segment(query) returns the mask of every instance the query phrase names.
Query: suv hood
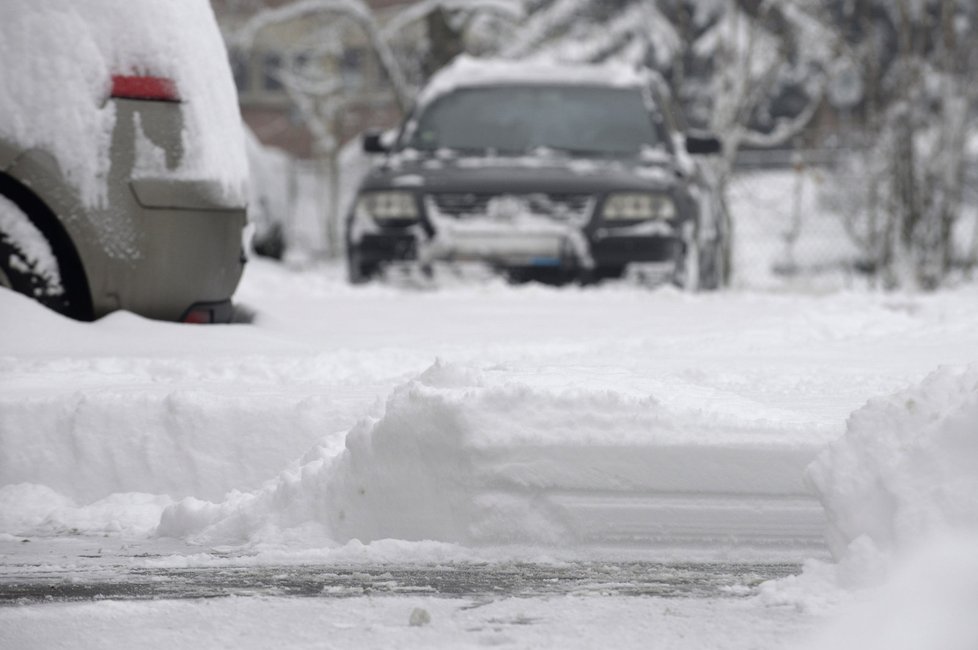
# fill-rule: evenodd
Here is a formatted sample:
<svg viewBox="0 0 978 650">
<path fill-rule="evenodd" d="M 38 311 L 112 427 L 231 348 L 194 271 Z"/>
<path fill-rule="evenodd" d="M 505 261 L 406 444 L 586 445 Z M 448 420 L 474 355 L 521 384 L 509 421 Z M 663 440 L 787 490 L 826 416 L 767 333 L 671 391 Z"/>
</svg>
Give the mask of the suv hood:
<svg viewBox="0 0 978 650">
<path fill-rule="evenodd" d="M 495 194 L 543 193 L 600 193 L 618 191 L 670 191 L 678 184 L 678 171 L 669 163 L 630 160 L 538 156 L 418 157 L 395 154 L 370 172 L 362 186 L 362 190 L 375 190 L 395 188 L 428 192 L 469 192 Z"/>
</svg>

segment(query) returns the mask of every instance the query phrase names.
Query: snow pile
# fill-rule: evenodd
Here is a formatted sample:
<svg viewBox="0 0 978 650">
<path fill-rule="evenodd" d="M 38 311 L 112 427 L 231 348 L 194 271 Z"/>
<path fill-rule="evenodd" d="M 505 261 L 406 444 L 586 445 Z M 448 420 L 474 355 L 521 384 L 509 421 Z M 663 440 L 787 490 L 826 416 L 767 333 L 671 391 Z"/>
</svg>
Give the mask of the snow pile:
<svg viewBox="0 0 978 650">
<path fill-rule="evenodd" d="M 94 206 L 104 200 L 110 160 L 109 151 L 116 118 L 113 103 L 108 101 L 112 75 L 140 74 L 172 78 L 181 97 L 184 120 L 184 158 L 177 172 L 181 177 L 213 179 L 222 182 L 228 203 L 243 204 L 247 167 L 243 135 L 229 63 L 210 5 L 206 0 L 187 0 L 177 3 L 136 0 L 125 3 L 124 12 L 114 0 L 5 0 L 0 10 L 0 60 L 4 60 L 4 73 L 0 78 L 0 138 L 22 149 L 39 148 L 53 153 L 67 179 L 77 187 L 83 203 Z"/>
<path fill-rule="evenodd" d="M 180 497 L 194 495 L 204 498 L 220 498 L 231 488 L 253 489 L 282 470 L 318 431 L 321 437 L 321 421 L 334 416 L 329 399 L 303 397 L 280 398 L 249 394 L 233 395 L 202 389 L 173 389 L 158 391 L 135 391 L 132 387 L 108 386 L 99 390 L 57 396 L 53 399 L 40 397 L 1 402 L 0 419 L 0 470 L 4 483 L 28 482 L 47 486 L 86 503 L 118 492 L 142 492 Z M 132 365 L 120 360 L 106 360 L 101 366 L 115 365 L 120 373 Z M 66 363 L 65 373 L 86 372 L 85 365 L 72 368 Z M 237 366 L 248 373 L 248 364 Z M 179 372 L 176 363 L 168 371 Z M 156 370 L 167 372 L 162 364 Z"/>
<path fill-rule="evenodd" d="M 231 489 L 254 490 L 279 473 L 314 443 L 334 433 L 331 444 L 337 453 L 342 447 L 342 435 L 373 402 L 372 384 L 415 372 L 429 357 L 399 350 L 378 348 L 365 355 L 342 349 L 320 353 L 248 326 L 193 327 L 144 319 L 121 311 L 89 324 L 67 319 L 12 291 L 0 289 L 0 329 L 6 337 L 0 348 L 0 485 L 26 483 L 46 486 L 84 505 L 118 493 L 145 493 L 218 499 Z"/>
<path fill-rule="evenodd" d="M 83 531 L 87 534 L 120 534 L 132 536 L 143 536 L 152 532 L 158 524 L 162 509 L 174 502 L 169 497 L 136 493 L 113 495 L 81 507 L 73 500 L 45 486 L 24 483 L 0 486 L 0 535 L 9 534 L 55 535 Z"/>
<path fill-rule="evenodd" d="M 962 369 L 943 369 L 929 376 L 920 386 L 886 398 L 874 400 L 850 417 L 847 435 L 820 455 L 807 472 L 823 503 L 829 523 L 828 540 L 833 553 L 839 558 L 851 542 L 865 535 L 882 550 L 899 549 L 946 531 L 978 529 L 978 365 Z"/>
<path fill-rule="evenodd" d="M 862 599 L 851 602 L 843 612 L 810 646 L 814 650 L 919 650 L 925 648 L 945 650 L 972 650 L 978 647 L 978 622 L 975 618 L 978 602 L 978 535 L 945 536 L 910 553 L 890 569 L 888 578 L 883 586 L 864 595 Z"/>
<path fill-rule="evenodd" d="M 723 537 L 750 536 L 760 529 L 801 539 L 818 527 L 817 506 L 807 500 L 801 480 L 802 469 L 814 455 L 815 445 L 766 439 L 763 427 L 733 425 L 706 412 L 667 408 L 652 397 L 634 397 L 606 390 L 549 390 L 465 366 L 437 363 L 418 377 L 394 390 L 382 417 L 364 420 L 347 435 L 345 452 L 337 456 L 324 447 L 307 454 L 301 464 L 254 494 L 234 493 L 221 505 L 188 498 L 165 511 L 158 534 L 179 537 L 204 534 L 207 539 L 247 541 L 270 530 L 317 524 L 336 542 L 386 539 L 433 540 L 466 544 L 510 544 L 574 545 L 581 543 L 637 543 L 669 537 L 672 542 L 686 534 Z M 713 514 L 714 531 L 701 522 L 693 533 L 684 528 L 692 511 Z"/>
<path fill-rule="evenodd" d="M 807 611 L 826 613 L 843 606 L 842 613 L 812 647 L 855 650 L 940 648 L 944 650 L 968 650 L 978 647 L 978 552 L 978 386 L 978 365 L 962 368 L 944 368 L 930 375 L 917 387 L 871 402 L 850 417 L 847 435 L 827 448 L 809 468 L 807 475 L 824 505 L 828 521 L 828 542 L 839 564 L 810 562 L 801 576 L 765 584 L 759 598 L 768 605 L 792 605 Z"/>
</svg>

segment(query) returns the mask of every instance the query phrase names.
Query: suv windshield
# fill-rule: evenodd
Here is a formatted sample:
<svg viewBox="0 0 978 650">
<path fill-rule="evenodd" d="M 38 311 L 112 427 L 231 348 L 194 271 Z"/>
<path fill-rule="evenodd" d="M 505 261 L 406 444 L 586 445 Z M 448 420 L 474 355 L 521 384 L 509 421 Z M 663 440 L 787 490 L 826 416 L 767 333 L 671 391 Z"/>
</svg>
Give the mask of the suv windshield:
<svg viewBox="0 0 978 650">
<path fill-rule="evenodd" d="M 550 86 L 501 86 L 461 89 L 439 98 L 422 112 L 414 129 L 406 133 L 402 146 L 419 150 L 452 149 L 468 151 L 492 150 L 503 153 L 519 153 L 545 148 L 580 154 L 615 155 L 637 155 L 644 147 L 663 147 L 663 138 L 652 113 L 648 110 L 641 89 L 554 85 Z"/>
</svg>

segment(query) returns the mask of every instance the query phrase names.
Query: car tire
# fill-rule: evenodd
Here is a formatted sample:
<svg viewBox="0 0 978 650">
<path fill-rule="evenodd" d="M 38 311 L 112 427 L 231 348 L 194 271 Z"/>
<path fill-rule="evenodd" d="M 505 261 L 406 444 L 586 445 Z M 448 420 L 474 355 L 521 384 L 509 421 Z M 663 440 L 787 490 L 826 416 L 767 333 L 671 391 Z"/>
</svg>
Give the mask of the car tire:
<svg viewBox="0 0 978 650">
<path fill-rule="evenodd" d="M 379 267 L 377 263 L 366 263 L 362 261 L 358 250 L 354 248 L 348 248 L 347 257 L 347 269 L 348 279 L 351 284 L 358 285 L 367 283 L 374 279 L 379 273 Z"/>
<path fill-rule="evenodd" d="M 16 200 L 0 194 L 0 208 L 3 212 L 0 222 L 0 285 L 29 297 L 60 314 L 80 320 L 90 320 L 90 309 L 87 296 L 82 295 L 76 283 L 70 281 L 70 274 L 65 272 L 65 263 L 50 238 L 43 233 Z M 40 255 L 54 261 L 54 264 L 42 264 Z"/>
<path fill-rule="evenodd" d="M 609 280 L 617 280 L 622 278 L 625 274 L 626 266 L 598 266 L 583 274 L 582 275 L 581 283 L 586 285 L 589 284 L 597 284 Z"/>
<path fill-rule="evenodd" d="M 550 286 L 560 287 L 576 281 L 581 281 L 582 277 L 577 271 L 560 268 L 548 267 L 524 267 L 509 267 L 504 272 L 506 279 L 510 284 L 519 285 L 534 283 Z"/>
</svg>

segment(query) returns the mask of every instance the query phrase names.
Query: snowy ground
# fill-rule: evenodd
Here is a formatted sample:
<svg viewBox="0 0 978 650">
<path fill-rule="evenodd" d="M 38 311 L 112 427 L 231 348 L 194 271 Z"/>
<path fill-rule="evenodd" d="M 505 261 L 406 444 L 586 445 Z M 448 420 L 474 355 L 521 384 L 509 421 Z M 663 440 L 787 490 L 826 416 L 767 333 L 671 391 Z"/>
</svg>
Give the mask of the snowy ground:
<svg viewBox="0 0 978 650">
<path fill-rule="evenodd" d="M 444 280 L 438 290 L 408 284 L 347 287 L 337 267 L 291 270 L 262 261 L 252 261 L 236 299 L 255 313 L 254 324 L 200 327 L 151 322 L 123 313 L 89 325 L 63 320 L 10 292 L 0 292 L 0 591 L 20 605 L 0 607 L 0 647 L 645 647 L 654 638 L 656 648 L 802 648 L 829 628 L 851 596 L 826 577 L 834 565 L 810 562 L 802 579 L 756 584 L 797 570 L 805 560 L 830 558 L 821 535 L 826 519 L 803 469 L 847 430 L 847 418 L 872 399 L 915 385 L 940 366 L 978 362 L 978 287 L 966 286 L 930 296 L 835 292 L 821 296 L 739 290 L 709 296 L 621 284 L 592 288 L 509 287 L 495 280 Z M 245 581 L 293 572 L 361 574 L 348 591 L 337 577 L 308 582 L 321 598 L 289 596 L 287 578 L 256 594 L 245 589 L 227 598 L 175 600 L 140 584 L 173 582 L 174 571 L 199 569 L 195 589 L 218 570 L 247 570 Z M 361 589 L 378 581 L 396 586 L 425 586 L 397 572 L 488 567 L 480 580 L 501 585 L 496 597 L 490 589 L 431 590 Z M 715 566 L 676 593 L 634 592 L 644 576 L 664 566 Z M 520 591 L 502 576 L 529 562 L 527 573 L 554 571 Z M 541 586 L 581 572 L 591 575 L 575 588 L 548 591 Z M 826 495 L 845 482 L 824 465 L 817 475 Z M 54 603 L 16 585 L 53 585 Z M 430 624 L 409 626 L 416 607 L 430 614 Z M 164 600 L 118 600 L 130 583 L 136 595 Z M 103 599 L 70 600 L 104 587 Z"/>
</svg>

